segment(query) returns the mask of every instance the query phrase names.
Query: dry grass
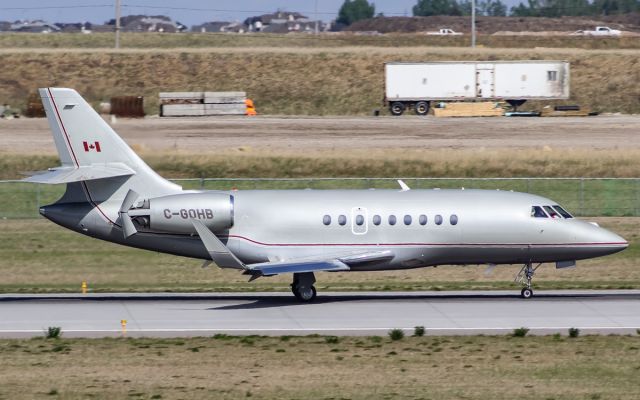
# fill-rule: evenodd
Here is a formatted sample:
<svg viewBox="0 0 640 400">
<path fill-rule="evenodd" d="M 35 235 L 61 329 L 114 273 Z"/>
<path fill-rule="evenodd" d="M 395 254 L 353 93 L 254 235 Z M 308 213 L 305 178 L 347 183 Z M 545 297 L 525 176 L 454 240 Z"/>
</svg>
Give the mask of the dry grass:
<svg viewBox="0 0 640 400">
<path fill-rule="evenodd" d="M 288 291 L 291 276 L 282 276 L 261 279 L 248 283 L 246 277 L 236 271 L 214 268 L 200 269 L 201 261 L 129 248 L 89 238 L 64 229 L 44 220 L 0 220 L 0 292 L 79 292 L 81 281 L 86 280 L 93 291 Z M 320 291 L 341 290 L 436 290 L 517 288 L 512 281 L 520 266 L 498 266 L 490 276 L 485 275 L 485 267 L 444 267 L 398 271 L 319 274 L 317 287 Z M 554 265 L 544 265 L 536 274 L 535 285 L 540 289 L 563 288 L 640 288 L 640 251 L 638 247 L 640 218 L 590 218 L 630 240 L 630 248 L 613 256 L 580 262 L 577 269 L 555 270 Z"/>
<path fill-rule="evenodd" d="M 290 154 L 263 156 L 263 151 L 244 154 L 233 153 L 189 155 L 142 154 L 143 158 L 162 175 L 178 178 L 211 177 L 268 177 L 272 178 L 341 177 L 546 177 L 638 177 L 640 169 L 640 150 L 568 150 L 546 151 L 538 149 L 515 150 L 511 149 L 422 149 L 418 150 L 400 149 L 352 149 L 346 150 L 333 149 L 325 151 L 307 152 L 303 155 L 294 156 Z"/>
<path fill-rule="evenodd" d="M 638 177 L 640 169 L 640 150 L 634 149 L 607 150 L 565 149 L 552 151 L 535 148 L 518 150 L 504 149 L 349 149 L 309 150 L 302 153 L 288 149 L 276 150 L 215 150 L 208 154 L 141 152 L 141 156 L 160 175 L 171 178 L 270 178 L 355 177 L 505 177 Z M 0 160 L 0 179 L 22 179 L 25 172 L 43 170 L 59 164 L 56 156 L 35 155 L 3 154 Z"/>
<path fill-rule="evenodd" d="M 122 33 L 120 45 L 124 48 L 146 49 L 151 48 L 240 48 L 263 47 L 286 47 L 309 48 L 327 47 L 334 48 L 357 46 L 362 47 L 372 46 L 377 47 L 470 47 L 470 36 L 427 36 L 423 34 L 406 33 L 402 34 L 394 33 L 376 36 L 358 35 L 349 33 L 314 36 L 306 34 L 217 34 L 213 33 L 201 34 L 188 33 L 177 34 L 137 33 Z M 639 49 L 640 43 L 636 37 L 598 38 L 588 37 L 546 36 L 509 36 L 505 35 L 495 36 L 479 34 L 476 42 L 480 47 L 503 48 L 534 48 L 538 47 L 557 48 L 602 49 Z M 55 49 L 68 48 L 114 48 L 114 33 L 99 33 L 90 35 L 74 34 L 45 35 L 39 34 L 9 34 L 3 33 L 0 37 L 0 48 L 51 48 Z"/>
<path fill-rule="evenodd" d="M 0 71 L 0 103 L 24 104 L 28 94 L 38 87 L 53 86 L 74 87 L 95 104 L 116 95 L 145 95 L 147 113 L 158 113 L 157 93 L 161 91 L 218 90 L 245 90 L 258 106 L 261 114 L 322 115 L 365 115 L 380 107 L 383 94 L 383 62 L 395 61 L 566 59 L 572 63 L 572 102 L 600 111 L 633 113 L 640 112 L 640 68 L 637 68 L 640 55 L 637 51 L 588 51 L 535 49 L 531 50 L 479 49 L 471 52 L 467 49 L 401 48 L 396 49 L 368 48 L 357 50 L 324 48 L 302 50 L 294 46 L 276 51 L 258 48 L 221 50 L 186 50 L 102 52 L 56 51 L 2 51 L 0 57 L 3 67 Z"/>
<path fill-rule="evenodd" d="M 554 337 L 414 337 L 392 342 L 382 337 L 340 338 L 337 344 L 322 337 L 221 337 L 215 338 L 171 339 L 17 340 L 0 340 L 0 353 L 3 371 L 0 375 L 0 397 L 13 399 L 60 398 L 228 399 L 247 398 L 301 399 L 305 398 L 380 399 L 564 399 L 636 399 L 640 390 L 640 341 L 638 337 L 581 337 L 573 339 Z"/>
</svg>

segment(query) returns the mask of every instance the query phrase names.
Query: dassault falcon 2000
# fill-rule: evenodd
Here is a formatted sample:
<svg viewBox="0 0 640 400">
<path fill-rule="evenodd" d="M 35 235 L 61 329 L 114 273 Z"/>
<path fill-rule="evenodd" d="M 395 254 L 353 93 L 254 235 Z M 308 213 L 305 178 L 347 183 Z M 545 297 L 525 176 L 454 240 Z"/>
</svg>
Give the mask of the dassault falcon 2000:
<svg viewBox="0 0 640 400">
<path fill-rule="evenodd" d="M 277 190 L 207 191 L 185 190 L 161 177 L 145 164 L 74 89 L 44 88 L 40 93 L 62 165 L 26 179 L 31 182 L 66 185 L 66 192 L 60 200 L 39 210 L 43 216 L 64 227 L 92 237 L 128 246 L 206 260 L 205 264 L 213 262 L 220 267 L 236 269 L 253 278 L 293 273 L 292 292 L 300 301 L 312 301 L 316 295 L 314 273 L 321 271 L 376 271 L 444 265 L 485 264 L 523 264 L 518 280 L 523 284 L 522 297 L 529 298 L 533 295 L 532 278 L 539 263 L 554 262 L 558 268 L 573 266 L 576 260 L 608 255 L 625 249 L 629 244 L 623 238 L 592 223 L 575 219 L 554 201 L 535 195 L 505 191 L 473 190 L 410 190 L 401 180 L 399 190 Z"/>
</svg>

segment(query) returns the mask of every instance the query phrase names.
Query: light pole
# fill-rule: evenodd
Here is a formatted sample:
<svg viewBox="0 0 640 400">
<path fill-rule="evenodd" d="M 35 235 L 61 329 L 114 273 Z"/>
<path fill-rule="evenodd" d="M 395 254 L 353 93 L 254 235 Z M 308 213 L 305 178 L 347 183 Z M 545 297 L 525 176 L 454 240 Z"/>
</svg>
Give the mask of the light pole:
<svg viewBox="0 0 640 400">
<path fill-rule="evenodd" d="M 315 0 L 315 35 L 318 35 L 319 31 L 318 20 L 318 0 Z"/>
<path fill-rule="evenodd" d="M 471 47 L 474 48 L 476 47 L 476 2 L 475 0 L 471 0 Z"/>
<path fill-rule="evenodd" d="M 115 3 L 115 48 L 118 49 L 120 48 L 120 31 L 121 27 L 120 26 L 121 0 L 116 0 Z"/>
</svg>

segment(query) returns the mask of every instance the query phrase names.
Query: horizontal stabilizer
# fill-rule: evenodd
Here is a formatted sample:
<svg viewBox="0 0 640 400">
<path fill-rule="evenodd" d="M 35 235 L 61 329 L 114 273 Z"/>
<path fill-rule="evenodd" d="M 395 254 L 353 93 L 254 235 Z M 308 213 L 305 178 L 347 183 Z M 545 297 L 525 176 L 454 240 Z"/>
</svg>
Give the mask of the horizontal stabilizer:
<svg viewBox="0 0 640 400">
<path fill-rule="evenodd" d="M 304 262 L 286 262 L 272 263 L 256 264 L 250 265 L 245 274 L 268 276 L 286 273 L 299 273 L 323 271 L 330 271 L 334 272 L 343 271 L 348 271 L 351 269 L 345 264 L 338 260 L 330 260 L 326 261 Z"/>
<path fill-rule="evenodd" d="M 61 167 L 53 168 L 47 171 L 43 171 L 22 180 L 24 182 L 51 184 L 59 184 L 102 179 L 123 176 L 135 175 L 135 171 L 123 163 L 103 163 L 103 164 L 74 167 Z"/>
</svg>

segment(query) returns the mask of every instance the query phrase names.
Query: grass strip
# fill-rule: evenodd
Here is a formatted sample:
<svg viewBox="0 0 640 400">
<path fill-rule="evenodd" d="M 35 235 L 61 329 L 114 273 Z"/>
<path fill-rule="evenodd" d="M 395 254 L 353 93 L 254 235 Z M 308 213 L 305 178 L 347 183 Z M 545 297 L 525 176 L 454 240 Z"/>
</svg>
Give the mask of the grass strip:
<svg viewBox="0 0 640 400">
<path fill-rule="evenodd" d="M 285 399 L 318 398 L 365 399 L 378 398 L 409 399 L 574 399 L 636 399 L 640 389 L 640 336 L 580 336 L 574 339 L 563 336 L 461 336 L 455 337 L 429 336 L 427 327 L 427 336 L 392 339 L 386 336 L 360 337 L 277 337 L 217 335 L 211 338 L 122 339 L 65 339 L 63 330 L 61 339 L 0 340 L 0 358 L 4 367 L 0 379 L 0 396 L 13 399 L 27 399 L 44 397 L 109 399 L 116 398 L 170 399 L 187 398 L 272 398 Z"/>
</svg>

